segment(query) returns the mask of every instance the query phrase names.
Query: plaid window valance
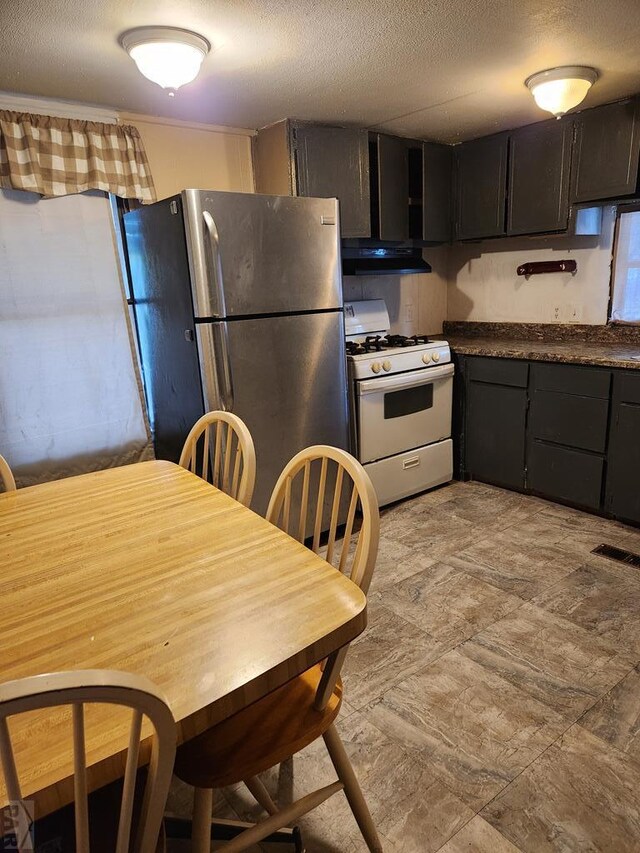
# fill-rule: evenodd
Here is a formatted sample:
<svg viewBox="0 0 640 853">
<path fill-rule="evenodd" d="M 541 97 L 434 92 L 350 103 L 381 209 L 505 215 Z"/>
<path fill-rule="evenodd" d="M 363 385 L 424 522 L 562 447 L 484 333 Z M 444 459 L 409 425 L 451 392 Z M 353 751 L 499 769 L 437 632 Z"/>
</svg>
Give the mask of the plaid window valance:
<svg viewBox="0 0 640 853">
<path fill-rule="evenodd" d="M 95 189 L 112 193 L 122 198 L 137 199 L 144 203 L 155 201 L 155 190 L 143 144 L 138 131 L 135 127 L 12 112 L 0 110 L 0 185 L 7 188 L 36 192 L 47 197 L 68 195 Z"/>
</svg>

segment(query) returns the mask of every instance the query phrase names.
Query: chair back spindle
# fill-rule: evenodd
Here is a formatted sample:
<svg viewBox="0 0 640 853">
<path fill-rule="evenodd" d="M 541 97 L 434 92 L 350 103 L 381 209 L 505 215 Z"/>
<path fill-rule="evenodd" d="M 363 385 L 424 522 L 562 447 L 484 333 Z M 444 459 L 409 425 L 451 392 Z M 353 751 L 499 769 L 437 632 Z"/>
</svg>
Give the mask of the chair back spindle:
<svg viewBox="0 0 640 853">
<path fill-rule="evenodd" d="M 307 531 L 312 528 L 311 549 L 321 555 L 341 572 L 347 574 L 366 594 L 369 588 L 377 556 L 379 537 L 379 511 L 376 493 L 368 474 L 354 457 L 342 450 L 330 446 L 318 445 L 305 449 L 292 458 L 285 467 L 274 488 L 267 511 L 267 520 L 279 527 L 302 543 L 308 543 Z M 332 654 L 325 662 L 323 674 L 316 693 L 315 706 L 320 711 L 326 706 L 332 694 L 348 649 L 346 645 Z M 338 538 L 341 508 L 347 506 L 342 540 Z M 323 553 L 321 533 L 328 521 L 326 549 Z M 325 506 L 329 482 L 333 482 L 332 498 L 329 507 Z M 361 514 L 360 532 L 355 533 L 355 522 L 358 508 Z M 297 517 L 292 512 L 292 506 L 299 506 Z M 316 468 L 317 480 L 312 471 Z"/>
<path fill-rule="evenodd" d="M 131 709 L 132 715 L 117 832 L 116 853 L 130 853 L 135 787 L 139 761 L 143 718 L 148 718 L 153 728 L 150 761 L 137 835 L 133 849 L 139 853 L 155 853 L 172 775 L 176 746 L 176 728 L 172 713 L 165 700 L 155 686 L 145 678 L 128 673 L 103 670 L 77 670 L 29 677 L 0 685 L 0 762 L 8 801 L 22 801 L 22 795 L 8 723 L 9 718 L 27 712 L 55 709 L 70 705 L 72 718 L 75 848 L 79 853 L 90 853 L 90 825 L 85 728 L 85 704 L 104 703 Z"/>
<path fill-rule="evenodd" d="M 325 557 L 327 561 L 346 574 L 366 593 L 369 587 L 377 554 L 379 535 L 379 513 L 376 493 L 368 475 L 356 459 L 341 449 L 318 445 L 303 450 L 291 459 L 282 472 L 273 490 L 266 516 L 268 520 L 302 543 L 307 542 L 307 531 L 311 530 L 311 550 Z M 341 507 L 346 507 L 346 517 L 343 536 L 339 538 Z M 361 513 L 362 520 L 359 532 L 354 531 L 358 508 Z M 321 542 L 321 532 L 328 527 L 325 552 Z M 327 495 L 331 501 L 327 507 Z"/>
<path fill-rule="evenodd" d="M 180 457 L 179 464 L 231 496 L 246 506 L 250 505 L 254 489 L 256 472 L 256 460 L 254 444 L 250 432 L 242 420 L 232 413 L 215 410 L 204 415 L 195 424 L 187 437 Z"/>
</svg>

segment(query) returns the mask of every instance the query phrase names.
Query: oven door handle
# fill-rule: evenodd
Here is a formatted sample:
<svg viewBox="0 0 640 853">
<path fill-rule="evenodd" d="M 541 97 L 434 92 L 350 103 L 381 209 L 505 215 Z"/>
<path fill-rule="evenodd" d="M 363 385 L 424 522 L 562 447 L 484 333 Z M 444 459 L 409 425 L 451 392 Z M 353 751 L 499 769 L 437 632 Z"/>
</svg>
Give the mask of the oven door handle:
<svg viewBox="0 0 640 853">
<path fill-rule="evenodd" d="M 454 365 L 450 363 L 443 365 L 390 376 L 376 378 L 357 382 L 357 392 L 359 396 L 374 393 L 397 390 L 402 390 L 429 384 L 433 382 L 453 376 L 454 372 Z"/>
</svg>

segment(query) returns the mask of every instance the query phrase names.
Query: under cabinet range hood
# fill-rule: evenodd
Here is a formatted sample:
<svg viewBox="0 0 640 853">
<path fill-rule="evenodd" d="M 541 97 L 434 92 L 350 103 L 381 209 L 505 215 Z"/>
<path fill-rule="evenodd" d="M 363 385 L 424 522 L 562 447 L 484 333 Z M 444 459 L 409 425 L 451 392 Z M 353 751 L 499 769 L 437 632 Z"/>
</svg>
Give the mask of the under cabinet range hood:
<svg viewBox="0 0 640 853">
<path fill-rule="evenodd" d="M 401 245 L 363 245 L 356 241 L 342 240 L 342 265 L 343 275 L 391 275 L 421 273 L 430 273 L 433 269 L 422 257 L 421 247 Z"/>
</svg>

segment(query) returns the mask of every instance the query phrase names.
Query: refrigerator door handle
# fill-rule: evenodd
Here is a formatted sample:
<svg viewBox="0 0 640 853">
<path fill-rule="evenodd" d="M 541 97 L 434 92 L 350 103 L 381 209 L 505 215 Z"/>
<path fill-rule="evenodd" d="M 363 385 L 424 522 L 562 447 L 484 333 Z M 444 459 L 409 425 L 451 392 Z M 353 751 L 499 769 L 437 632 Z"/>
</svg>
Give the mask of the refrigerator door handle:
<svg viewBox="0 0 640 853">
<path fill-rule="evenodd" d="M 221 257 L 219 247 L 219 236 L 217 227 L 213 218 L 209 211 L 203 211 L 202 216 L 210 250 L 211 259 L 210 270 L 213 279 L 210 291 L 210 308 L 212 317 L 222 317 L 226 316 L 224 292 L 223 275 Z"/>
<path fill-rule="evenodd" d="M 233 411 L 234 405 L 234 397 L 232 375 L 229 356 L 228 333 L 227 323 L 223 322 L 199 323 L 196 325 L 201 368 L 205 407 L 207 411 L 218 410 Z"/>
</svg>

